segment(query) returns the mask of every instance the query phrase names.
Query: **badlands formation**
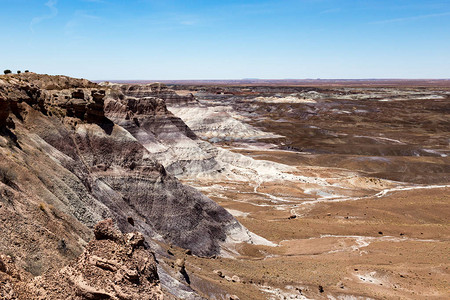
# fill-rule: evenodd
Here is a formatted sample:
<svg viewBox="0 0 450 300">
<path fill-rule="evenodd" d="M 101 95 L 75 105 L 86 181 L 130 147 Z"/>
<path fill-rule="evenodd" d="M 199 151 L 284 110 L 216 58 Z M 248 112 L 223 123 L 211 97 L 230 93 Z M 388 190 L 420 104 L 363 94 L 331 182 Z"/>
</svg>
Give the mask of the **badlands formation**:
<svg viewBox="0 0 450 300">
<path fill-rule="evenodd" d="M 450 281 L 449 264 L 450 116 L 450 90 L 448 86 L 391 86 L 387 87 L 341 86 L 236 85 L 154 84 L 93 83 L 86 80 L 28 73 L 0 77 L 0 299 L 447 299 Z"/>
</svg>

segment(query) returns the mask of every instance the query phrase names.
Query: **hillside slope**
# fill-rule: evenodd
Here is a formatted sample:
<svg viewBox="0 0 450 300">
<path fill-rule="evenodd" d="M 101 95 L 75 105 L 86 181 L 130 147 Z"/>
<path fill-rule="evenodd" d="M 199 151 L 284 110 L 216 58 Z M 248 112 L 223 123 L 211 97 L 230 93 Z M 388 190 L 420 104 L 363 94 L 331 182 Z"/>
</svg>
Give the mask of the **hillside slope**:
<svg viewBox="0 0 450 300">
<path fill-rule="evenodd" d="M 187 135 L 193 135 L 184 123 L 167 111 L 163 99 L 141 100 L 129 99 L 118 90 L 105 89 L 89 81 L 61 76 L 30 74 L 0 76 L 0 216 L 0 254 L 12 256 L 16 266 L 31 275 L 38 275 L 59 269 L 82 253 L 86 245 L 93 237 L 93 228 L 96 223 L 106 218 L 112 218 L 120 230 L 126 232 L 141 231 L 155 250 L 159 247 L 152 239 L 191 250 L 193 254 L 201 256 L 213 256 L 221 253 L 221 246 L 231 235 L 241 241 L 251 241 L 250 233 L 243 227 L 224 209 L 194 189 L 182 184 L 161 165 L 150 151 L 125 128 L 107 118 L 103 108 L 105 101 L 116 110 L 117 115 L 126 114 L 132 110 L 157 115 L 161 124 L 174 123 Z M 122 101 L 129 103 L 133 107 L 124 107 Z"/>
</svg>

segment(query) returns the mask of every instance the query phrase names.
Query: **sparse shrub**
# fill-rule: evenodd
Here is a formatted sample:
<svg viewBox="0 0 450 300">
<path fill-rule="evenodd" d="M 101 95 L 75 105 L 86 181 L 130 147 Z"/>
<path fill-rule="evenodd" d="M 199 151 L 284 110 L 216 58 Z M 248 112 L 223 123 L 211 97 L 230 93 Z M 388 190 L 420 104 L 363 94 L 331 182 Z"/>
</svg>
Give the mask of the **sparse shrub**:
<svg viewBox="0 0 450 300">
<path fill-rule="evenodd" d="M 44 270 L 44 267 L 40 255 L 36 254 L 35 255 L 29 256 L 25 258 L 25 262 L 24 269 L 28 272 L 35 276 L 38 276 L 42 274 Z"/>
<path fill-rule="evenodd" d="M 6 74 L 10 74 L 13 72 L 11 70 L 7 69 L 5 70 L 4 71 L 5 76 Z"/>
<path fill-rule="evenodd" d="M 60 219 L 62 218 L 58 215 L 58 211 L 53 205 L 49 204 L 47 205 L 47 209 L 46 211 L 55 217 Z"/>
<path fill-rule="evenodd" d="M 67 250 L 67 244 L 65 240 L 66 239 L 62 239 L 58 241 L 58 249 L 62 251 L 62 252 L 66 252 Z"/>
<path fill-rule="evenodd" d="M 17 178 L 17 174 L 9 165 L 5 164 L 1 165 L 0 166 L 0 181 L 7 185 L 11 185 Z"/>
<path fill-rule="evenodd" d="M 28 73 L 29 73 L 29 70 L 26 70 L 23 72 Z"/>
<path fill-rule="evenodd" d="M 39 209 L 44 212 L 46 211 L 45 206 L 46 205 L 42 202 L 40 203 L 39 204 Z"/>
<path fill-rule="evenodd" d="M 21 71 L 19 70 L 18 69 L 17 74 L 21 74 Z"/>
<path fill-rule="evenodd" d="M 8 256 L 10 257 L 12 262 L 15 262 L 16 260 L 16 253 L 12 251 L 9 250 L 5 252 L 6 256 L 8 257 Z"/>
</svg>

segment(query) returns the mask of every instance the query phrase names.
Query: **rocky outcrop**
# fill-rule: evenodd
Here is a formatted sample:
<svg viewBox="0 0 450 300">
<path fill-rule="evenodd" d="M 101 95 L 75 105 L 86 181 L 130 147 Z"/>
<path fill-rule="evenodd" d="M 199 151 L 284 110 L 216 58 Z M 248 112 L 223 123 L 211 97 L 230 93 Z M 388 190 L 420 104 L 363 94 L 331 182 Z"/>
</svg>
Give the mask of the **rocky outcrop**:
<svg viewBox="0 0 450 300">
<path fill-rule="evenodd" d="M 149 249 L 142 234 L 137 232 L 124 234 L 114 228 L 112 220 L 108 218 L 95 226 L 96 239 L 90 241 L 82 255 L 75 261 L 59 270 L 49 271 L 39 277 L 33 279 L 16 268 L 14 261 L 10 256 L 0 255 L 0 278 L 2 282 L 0 289 L 1 299 L 23 299 L 27 298 L 38 299 L 132 299 L 140 300 L 149 299 L 164 299 L 164 295 L 161 289 L 157 269 L 157 265 L 154 255 Z"/>
<path fill-rule="evenodd" d="M 31 187 L 25 184 L 25 178 L 18 177 L 16 187 L 30 192 L 36 200 L 53 206 L 90 228 L 102 218 L 111 217 L 116 221 L 120 229 L 126 232 L 138 229 L 147 236 L 190 249 L 194 254 L 208 256 L 220 254 L 220 244 L 227 239 L 228 232 L 239 230 L 241 226 L 228 212 L 194 189 L 183 185 L 155 160 L 146 139 L 136 138 L 140 133 L 154 132 L 165 140 L 175 140 L 181 136 L 196 137 L 183 122 L 167 111 L 163 100 L 155 98 L 138 99 L 124 96 L 110 99 L 114 91 L 106 93 L 97 86 L 88 83 L 79 87 L 66 89 L 65 81 L 56 76 L 54 85 L 48 83 L 48 77 L 44 76 L 45 85 L 56 89 L 51 90 L 41 89 L 38 84 L 32 83 L 19 76 L 12 76 L 13 83 L 9 84 L 7 89 L 2 88 L 9 101 L 16 103 L 17 112 L 9 114 L 16 126 L 14 130 L 19 146 L 35 152 L 35 156 L 31 162 L 28 154 L 20 152 L 19 156 L 25 169 L 34 169 L 37 183 Z M 101 107 L 105 98 L 107 110 L 107 120 Z M 175 128 L 178 132 L 173 136 L 170 128 Z M 36 192 L 29 189 L 44 186 Z M 128 218 L 134 219 L 133 226 L 128 222 Z M 4 148 L 5 153 L 16 149 Z"/>
<path fill-rule="evenodd" d="M 2 80 L 0 86 L 0 105 L 3 109 L 0 115 L 0 121 L 5 120 L 10 111 L 19 116 L 22 110 L 21 103 L 25 103 L 47 115 L 51 116 L 56 115 L 60 117 L 74 117 L 79 119 L 84 122 L 93 123 L 101 123 L 105 122 L 104 112 L 103 108 L 104 104 L 105 90 L 99 90 L 92 87 L 99 87 L 87 81 L 74 79 L 61 80 L 61 77 L 43 75 L 40 77 L 36 74 L 29 75 L 26 74 L 18 76 L 8 76 L 8 82 Z"/>
<path fill-rule="evenodd" d="M 153 156 L 157 160 L 164 165 L 169 172 L 174 175 L 179 175 L 188 172 L 192 172 L 197 173 L 204 170 L 218 170 L 219 167 L 211 154 L 201 148 L 209 149 L 208 144 L 198 139 L 189 127 L 179 118 L 175 116 L 167 109 L 165 101 L 161 99 L 153 97 L 147 97 L 141 98 L 129 97 L 122 94 L 122 96 L 109 97 L 105 102 L 105 113 L 107 117 L 131 133 Z"/>
<path fill-rule="evenodd" d="M 31 72 L 23 73 L 19 75 L 14 75 L 10 76 L 11 78 L 18 79 L 22 82 L 24 82 L 37 87 L 42 90 L 64 90 L 86 88 L 98 88 L 98 85 L 86 79 L 79 79 L 61 75 L 59 76 L 54 76 L 43 74 L 39 74 Z"/>
<path fill-rule="evenodd" d="M 37 74 L 30 75 L 12 75 L 0 80 L 0 103 L 5 109 L 1 115 L 2 128 L 0 135 L 0 254 L 7 254 L 24 277 L 51 274 L 52 278 L 77 285 L 77 297 L 116 297 L 132 295 L 127 286 L 120 290 L 105 288 L 106 281 L 92 282 L 73 265 L 68 269 L 63 268 L 86 249 L 94 251 L 98 243 L 118 243 L 122 245 L 122 235 L 113 230 L 111 234 L 93 227 L 102 220 L 110 217 L 122 232 L 129 233 L 140 231 L 142 235 L 134 235 L 129 242 L 140 247 L 144 237 L 150 247 L 163 259 L 166 253 L 160 245 L 166 243 L 188 249 L 198 256 L 215 256 L 223 253 L 223 246 L 231 240 L 235 242 L 251 241 L 250 234 L 227 211 L 193 188 L 184 185 L 168 171 L 195 166 L 195 153 L 183 143 L 202 144 L 183 121 L 168 112 L 164 100 L 156 97 L 137 98 L 124 95 L 121 91 L 100 86 L 80 80 L 63 77 L 43 75 L 41 83 Z M 189 295 L 195 298 L 197 293 L 188 287 L 186 270 L 180 267 L 181 278 L 160 270 L 161 285 L 175 295 Z M 22 280 L 8 275 L 10 285 L 20 289 L 0 290 L 4 295 L 22 291 L 29 294 L 28 287 L 21 287 Z M 160 153 L 169 153 L 178 159 L 166 169 L 159 161 Z M 122 267 L 114 265 L 100 258 L 95 264 L 117 272 Z M 126 280 L 138 280 L 134 272 L 122 274 Z M 39 293 L 52 293 L 43 285 L 34 286 Z M 90 249 L 87 244 L 95 235 L 97 240 Z M 197 159 L 201 164 L 206 160 L 202 158 Z M 62 270 L 56 276 L 53 270 Z"/>
<path fill-rule="evenodd" d="M 137 98 L 154 97 L 164 100 L 167 104 L 175 105 L 176 104 L 180 104 L 184 105 L 192 103 L 196 103 L 197 101 L 192 93 L 185 95 L 178 95 L 175 91 L 170 89 L 164 84 L 156 82 L 157 83 L 145 84 L 125 84 L 103 83 L 100 85 L 106 86 L 113 87 L 118 90 L 120 90 L 125 96 Z"/>
<path fill-rule="evenodd" d="M 57 107 L 65 109 L 65 113 L 70 117 L 75 117 L 85 121 L 89 123 L 101 123 L 106 122 L 103 108 L 104 104 L 105 90 L 90 90 L 86 91 L 91 93 L 86 95 L 85 92 L 82 88 L 72 92 L 71 98 L 67 101 L 61 103 L 57 103 Z"/>
<path fill-rule="evenodd" d="M 2 87 L 8 84 L 5 81 L 1 80 L 0 81 L 0 127 L 4 126 L 6 123 L 6 119 L 8 118 L 10 111 L 10 105 L 9 101 L 7 101 L 6 95 L 3 91 L 2 93 L 3 88 Z"/>
<path fill-rule="evenodd" d="M 16 267 L 13 257 L 9 255 L 5 255 L 1 254 L 0 257 L 0 299 L 7 300 L 12 300 L 19 299 L 19 295 L 24 294 L 28 295 L 26 285 L 26 281 L 31 280 L 31 276 L 27 275 L 27 274 Z"/>
<path fill-rule="evenodd" d="M 32 283 L 30 289 L 43 299 L 137 299 L 163 299 L 163 293 L 160 288 L 156 262 L 154 255 L 146 246 L 144 237 L 139 233 L 122 234 L 112 226 L 114 222 L 110 219 L 101 222 L 95 227 L 96 239 L 91 241 L 77 261 L 57 272 L 43 276 Z"/>
</svg>

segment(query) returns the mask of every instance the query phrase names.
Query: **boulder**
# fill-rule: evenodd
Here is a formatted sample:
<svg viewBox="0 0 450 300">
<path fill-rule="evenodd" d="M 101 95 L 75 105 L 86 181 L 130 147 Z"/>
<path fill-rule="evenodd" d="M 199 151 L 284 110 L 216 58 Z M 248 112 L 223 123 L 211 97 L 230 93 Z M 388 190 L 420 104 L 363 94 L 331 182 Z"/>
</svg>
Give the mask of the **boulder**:
<svg viewBox="0 0 450 300">
<path fill-rule="evenodd" d="M 109 240 L 118 241 L 122 238 L 122 234 L 115 228 L 112 219 L 107 219 L 100 222 L 95 226 L 94 231 L 95 238 L 98 240 Z"/>
</svg>

